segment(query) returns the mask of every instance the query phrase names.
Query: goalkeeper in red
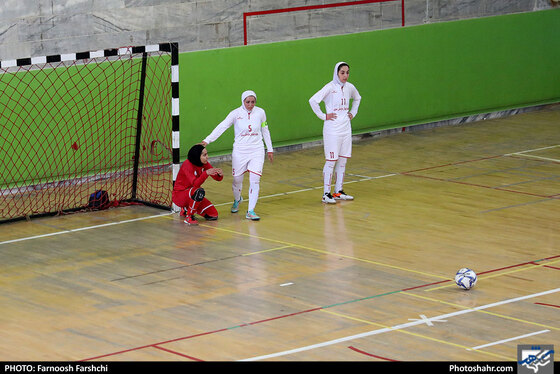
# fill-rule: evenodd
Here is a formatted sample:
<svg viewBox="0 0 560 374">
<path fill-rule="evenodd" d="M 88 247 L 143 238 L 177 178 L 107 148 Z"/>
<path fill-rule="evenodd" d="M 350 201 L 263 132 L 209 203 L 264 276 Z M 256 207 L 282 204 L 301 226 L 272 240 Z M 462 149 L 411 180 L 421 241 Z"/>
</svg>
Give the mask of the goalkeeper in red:
<svg viewBox="0 0 560 374">
<path fill-rule="evenodd" d="M 194 213 L 202 216 L 207 220 L 218 220 L 218 212 L 214 205 L 205 197 L 205 191 L 201 186 L 210 175 L 216 181 L 223 180 L 223 171 L 219 168 L 214 168 L 208 161 L 208 153 L 205 147 L 200 144 L 196 144 L 189 150 L 187 160 L 184 161 L 178 173 L 172 194 L 172 201 L 179 207 L 181 207 L 181 215 L 186 215 L 184 222 L 190 225 L 197 225 L 198 221 L 194 217 Z"/>
<path fill-rule="evenodd" d="M 361 99 L 359 92 L 354 85 L 348 82 L 349 72 L 349 65 L 344 62 L 340 62 L 334 67 L 333 80 L 329 82 L 320 90 L 311 97 L 309 101 L 311 108 L 318 118 L 324 121 L 323 132 L 324 153 L 326 161 L 323 169 L 324 193 L 321 202 L 331 204 L 339 200 L 353 200 L 353 197 L 345 193 L 343 189 L 343 184 L 347 159 L 351 157 L 352 151 L 352 145 L 351 120 L 356 116 Z M 331 186 L 333 174 L 336 174 L 334 194 L 331 194 Z M 320 106 L 321 101 L 325 104 L 326 113 L 322 113 Z"/>
</svg>

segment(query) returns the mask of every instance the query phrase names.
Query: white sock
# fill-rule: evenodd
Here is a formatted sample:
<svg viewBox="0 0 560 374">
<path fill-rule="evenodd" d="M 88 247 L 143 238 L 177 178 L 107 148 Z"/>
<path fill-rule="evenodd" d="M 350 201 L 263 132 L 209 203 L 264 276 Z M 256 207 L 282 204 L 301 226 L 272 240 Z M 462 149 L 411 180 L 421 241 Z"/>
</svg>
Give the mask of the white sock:
<svg viewBox="0 0 560 374">
<path fill-rule="evenodd" d="M 253 211 L 257 203 L 259 195 L 260 185 L 260 176 L 256 174 L 252 173 L 250 173 L 249 177 L 250 185 L 249 190 L 249 194 L 248 211 Z"/>
<path fill-rule="evenodd" d="M 324 187 L 324 193 L 330 193 L 331 191 L 331 184 L 334 168 L 336 161 L 332 161 L 328 160 L 325 163 L 323 171 Z"/>
<path fill-rule="evenodd" d="M 241 196 L 243 184 L 243 175 L 239 175 L 241 176 L 234 176 L 233 178 L 232 185 L 232 189 L 233 195 L 235 200 L 238 201 L 241 199 Z"/>
<path fill-rule="evenodd" d="M 336 174 L 335 193 L 337 193 L 342 190 L 343 190 L 343 183 L 345 174 L 345 170 L 347 161 L 347 158 L 343 157 L 339 157 L 335 168 Z"/>
</svg>

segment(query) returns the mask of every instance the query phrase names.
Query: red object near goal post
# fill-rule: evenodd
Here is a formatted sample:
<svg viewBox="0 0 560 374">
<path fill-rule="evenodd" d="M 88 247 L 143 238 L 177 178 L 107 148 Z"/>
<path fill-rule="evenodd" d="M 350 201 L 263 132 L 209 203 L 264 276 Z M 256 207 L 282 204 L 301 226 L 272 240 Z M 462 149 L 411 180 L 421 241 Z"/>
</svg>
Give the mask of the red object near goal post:
<svg viewBox="0 0 560 374">
<path fill-rule="evenodd" d="M 106 191 L 112 206 L 135 203 L 171 209 L 171 192 L 179 167 L 179 124 L 178 43 L 162 44 L 47 56 L 32 58 L 0 61 L 0 172 L 0 223 L 34 217 L 84 210 L 90 207 L 90 196 L 97 191 Z"/>
</svg>

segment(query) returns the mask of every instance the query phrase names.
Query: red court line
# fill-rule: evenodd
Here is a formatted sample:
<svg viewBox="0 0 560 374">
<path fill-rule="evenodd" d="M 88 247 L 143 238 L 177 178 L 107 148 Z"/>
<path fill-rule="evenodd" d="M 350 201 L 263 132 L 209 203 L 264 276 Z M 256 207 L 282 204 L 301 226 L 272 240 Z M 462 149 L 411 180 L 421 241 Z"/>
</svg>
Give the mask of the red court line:
<svg viewBox="0 0 560 374">
<path fill-rule="evenodd" d="M 549 304 L 536 302 L 535 304 L 546 306 L 554 307 L 559 308 L 560 308 L 560 306 L 558 305 Z"/>
<path fill-rule="evenodd" d="M 154 348 L 159 349 L 163 351 L 187 358 L 192 360 L 195 361 L 203 361 L 203 360 L 190 356 L 168 349 L 155 345 L 153 345 Z"/>
<path fill-rule="evenodd" d="M 546 195 L 532 193 L 503 188 L 499 187 L 495 187 L 484 185 L 453 180 L 446 179 L 430 176 L 411 174 L 416 172 L 430 170 L 452 166 L 475 162 L 498 158 L 505 156 L 503 155 L 495 155 L 497 156 L 492 156 L 474 159 L 451 163 L 439 165 L 418 169 L 408 171 L 399 173 L 402 175 L 408 176 L 428 179 L 447 182 L 477 187 L 508 192 L 532 196 L 549 199 L 554 199 L 559 198 L 560 194 Z"/>
<path fill-rule="evenodd" d="M 535 265 L 539 265 L 533 261 L 529 261 L 523 263 L 512 265 L 496 269 L 494 269 L 478 273 L 478 275 L 485 274 L 486 274 L 499 271 L 509 269 L 526 265 L 530 264 Z"/>
<path fill-rule="evenodd" d="M 315 308 L 284 315 L 274 317 L 267 319 L 262 320 L 248 323 L 229 328 L 225 328 L 217 330 L 201 333 L 183 337 L 173 339 L 152 344 L 142 346 L 98 356 L 85 359 L 81 361 L 89 361 L 130 352 L 147 348 L 154 347 L 164 349 L 156 346 L 170 343 L 194 338 L 226 331 L 236 328 L 250 326 L 266 322 L 280 319 L 311 312 L 323 309 L 322 307 L 318 307 L 320 308 Z"/>
<path fill-rule="evenodd" d="M 249 322 L 244 324 L 228 328 L 224 328 L 183 337 L 168 340 L 157 343 L 151 344 L 111 353 L 106 354 L 81 360 L 79 361 L 89 361 L 139 350 L 147 348 L 157 348 L 181 355 L 180 353 L 165 349 L 158 346 L 165 344 L 194 338 L 217 333 L 224 332 L 237 328 L 252 326 L 258 324 L 276 320 L 325 309 L 325 307 L 318 307 L 301 311 L 269 318 L 253 322 Z M 502 270 L 521 266 L 529 264 L 539 265 L 537 262 L 554 259 L 560 257 L 560 255 L 556 255 L 545 258 L 539 260 L 531 261 L 490 270 L 478 273 L 479 274 L 486 274 Z M 402 292 L 452 281 L 452 279 L 450 279 L 407 288 L 395 292 Z M 372 355 L 370 356 L 382 359 L 387 359 L 382 357 Z M 184 355 L 184 357 L 195 359 L 189 356 Z M 366 352 L 359 352 L 366 354 L 371 355 Z M 356 348 L 348 347 L 357 351 Z M 540 265 L 549 267 L 551 267 L 546 265 Z"/>
<path fill-rule="evenodd" d="M 421 285 L 408 288 L 400 290 L 403 291 L 408 291 L 416 289 L 430 286 L 435 285 L 452 281 L 451 279 L 449 280 L 445 280 Z"/>
<path fill-rule="evenodd" d="M 479 275 L 486 274 L 513 268 L 522 266 L 530 264 L 538 266 L 541 266 L 555 269 L 560 270 L 560 269 L 549 265 L 540 265 L 537 261 L 544 261 L 549 260 L 560 257 L 560 255 L 555 255 L 557 256 L 553 256 L 539 260 L 535 261 L 529 261 L 522 263 L 512 265 L 494 269 L 489 270 L 476 273 Z M 404 292 L 412 290 L 431 286 L 452 281 L 452 279 L 446 280 L 425 284 L 412 287 L 400 290 Z"/>
<path fill-rule="evenodd" d="M 193 338 L 212 334 L 225 331 L 229 329 L 226 328 L 202 333 L 201 333 L 188 336 L 182 337 L 161 342 L 153 344 L 146 345 L 132 348 L 125 350 L 110 353 L 102 355 L 81 360 L 82 361 L 89 361 L 121 354 L 130 352 L 160 345 L 173 342 L 189 339 Z"/>
<path fill-rule="evenodd" d="M 289 317 L 297 315 L 311 312 L 316 311 L 323 309 L 323 307 L 317 307 L 319 308 L 315 308 L 289 314 L 279 316 L 252 322 L 242 325 L 240 326 L 248 326 L 262 323 L 280 319 Z"/>
<path fill-rule="evenodd" d="M 348 348 L 356 352 L 372 357 L 388 361 L 397 362 L 399 361 L 397 360 L 395 360 L 376 355 L 363 351 L 352 346 L 349 346 Z"/>
<path fill-rule="evenodd" d="M 302 11 L 322 9 L 328 8 L 350 6 L 360 5 L 372 3 L 380 3 L 384 2 L 399 1 L 397 0 L 362 0 L 358 1 L 353 1 L 341 3 L 342 2 L 337 3 L 308 6 L 294 7 L 260 11 L 250 12 L 244 12 L 243 15 L 244 43 L 244 45 L 247 45 L 247 18 L 253 16 L 274 14 L 283 13 Z M 401 2 L 401 15 L 402 19 L 401 23 L 403 27 L 405 24 L 405 19 L 404 0 L 400 0 Z"/>
<path fill-rule="evenodd" d="M 538 261 L 553 260 L 551 259 L 559 258 L 560 256 L 560 255 L 556 255 L 552 256 L 549 257 L 545 258 L 544 258 L 540 260 L 536 260 Z"/>
<path fill-rule="evenodd" d="M 412 172 L 403 172 L 402 175 L 408 176 L 428 179 L 458 184 L 469 186 L 479 187 L 494 190 L 514 193 L 532 196 L 549 199 L 556 199 L 555 195 L 545 195 L 532 193 L 502 188 L 465 182 L 459 181 L 450 180 L 441 178 L 420 175 L 410 174 Z"/>
<path fill-rule="evenodd" d="M 556 255 L 545 258 L 539 260 L 529 261 L 522 263 L 512 265 L 486 271 L 480 272 L 479 271 L 478 275 L 485 274 L 513 268 L 522 266 L 530 264 L 538 266 L 550 267 L 552 266 L 546 265 L 540 265 L 538 262 L 551 260 L 560 257 L 560 255 Z"/>
<path fill-rule="evenodd" d="M 413 170 L 402 173 L 403 174 L 429 170 L 433 169 L 440 168 L 468 163 L 476 162 L 481 161 L 498 158 L 503 157 L 503 155 L 497 155 L 495 156 L 491 156 L 474 159 L 467 160 L 451 163 L 439 165 L 418 169 Z"/>
</svg>

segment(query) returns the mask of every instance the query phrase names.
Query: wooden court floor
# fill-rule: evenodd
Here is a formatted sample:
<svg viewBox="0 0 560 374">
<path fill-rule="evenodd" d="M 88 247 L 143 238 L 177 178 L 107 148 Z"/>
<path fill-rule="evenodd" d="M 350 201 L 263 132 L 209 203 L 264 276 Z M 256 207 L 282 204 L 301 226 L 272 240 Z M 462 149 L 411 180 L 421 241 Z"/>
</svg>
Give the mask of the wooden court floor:
<svg viewBox="0 0 560 374">
<path fill-rule="evenodd" d="M 32 360 L 37 361 L 330 361 L 516 361 L 518 344 L 560 344 L 560 108 L 468 124 L 409 132 L 357 142 L 347 168 L 345 190 L 357 199 L 328 206 L 320 203 L 323 160 L 321 147 L 277 154 L 273 164 L 266 163 L 257 211 L 262 221 L 250 222 L 241 214 L 231 214 L 231 176 L 219 183 L 209 179 L 205 184 L 208 198 L 218 207 L 221 219 L 194 227 L 185 225 L 177 214 L 141 206 L 134 206 L 0 225 L 0 359 L 6 361 Z M 452 280 L 457 269 L 470 266 L 480 277 L 471 291 L 460 290 Z M 229 176 L 230 163 L 219 164 Z"/>
</svg>

